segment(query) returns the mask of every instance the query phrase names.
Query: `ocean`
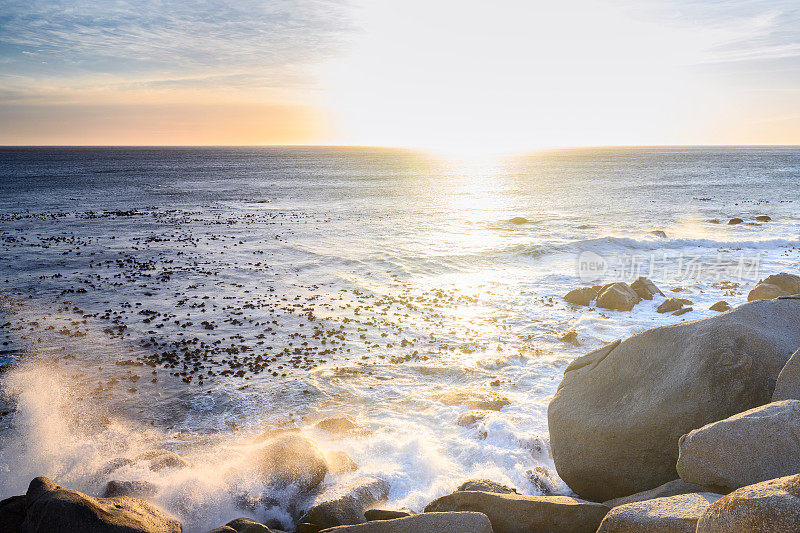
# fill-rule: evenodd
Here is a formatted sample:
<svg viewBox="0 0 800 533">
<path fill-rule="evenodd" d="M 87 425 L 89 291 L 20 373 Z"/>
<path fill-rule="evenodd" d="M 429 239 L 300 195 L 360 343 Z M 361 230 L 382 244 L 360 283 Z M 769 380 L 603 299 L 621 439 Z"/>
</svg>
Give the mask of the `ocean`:
<svg viewBox="0 0 800 533">
<path fill-rule="evenodd" d="M 358 466 L 356 471 L 327 475 L 326 495 L 369 475 L 389 482 L 389 507 L 416 510 L 470 478 L 487 478 L 516 487 L 521 493 L 570 492 L 556 474 L 548 448 L 547 406 L 569 361 L 603 344 L 656 326 L 715 315 L 708 306 L 721 299 L 738 306 L 758 279 L 773 273 L 800 271 L 800 147 L 571 149 L 539 152 L 494 162 L 454 161 L 414 151 L 372 148 L 0 148 L 0 498 L 24 493 L 31 478 L 44 474 L 65 486 L 97 495 L 111 479 L 153 483 L 153 501 L 182 520 L 186 531 L 204 531 L 241 515 L 288 527 L 297 516 L 288 499 L 269 490 L 247 464 L 255 437 L 269 430 L 297 429 L 327 451 L 345 451 Z M 661 296 L 623 312 L 569 305 L 562 296 L 577 286 L 648 276 L 666 295 L 692 299 L 692 311 L 679 317 L 655 312 Z M 315 427 L 322 418 L 349 414 L 364 429 L 343 436 Z M 186 463 L 154 470 L 146 452 L 156 449 L 177 452 Z M 579 346 L 560 340 L 574 329 Z"/>
</svg>

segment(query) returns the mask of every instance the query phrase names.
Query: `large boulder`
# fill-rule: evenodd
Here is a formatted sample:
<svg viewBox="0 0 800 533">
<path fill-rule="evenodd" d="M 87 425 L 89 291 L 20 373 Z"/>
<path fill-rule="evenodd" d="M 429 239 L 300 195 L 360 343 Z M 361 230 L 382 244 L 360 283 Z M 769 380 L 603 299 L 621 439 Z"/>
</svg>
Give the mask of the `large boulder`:
<svg viewBox="0 0 800 533">
<path fill-rule="evenodd" d="M 530 496 L 515 494 L 502 494 L 473 491 L 459 491 L 435 500 L 425 507 L 425 512 L 468 511 L 475 511 L 485 514 L 489 519 L 494 533 L 536 533 L 542 531 L 554 533 L 566 532 L 577 533 L 594 533 L 609 509 L 605 505 L 565 496 Z"/>
<path fill-rule="evenodd" d="M 740 487 L 800 472 L 800 400 L 786 400 L 757 407 L 722 420 L 708 424 L 685 435 L 679 441 L 679 456 L 676 470 L 684 481 L 698 484 L 718 492 L 729 492 Z"/>
<path fill-rule="evenodd" d="M 268 483 L 280 486 L 296 485 L 300 491 L 307 492 L 317 487 L 324 479 L 328 471 L 328 465 L 324 455 L 314 442 L 296 433 L 286 433 L 268 441 L 254 452 L 253 459 L 260 474 Z"/>
<path fill-rule="evenodd" d="M 325 533 L 454 533 L 493 533 L 489 520 L 485 515 L 475 512 L 438 512 L 420 514 L 402 518 L 373 521 L 358 525 L 342 526 L 321 530 Z"/>
<path fill-rule="evenodd" d="M 675 479 L 679 437 L 693 429 L 770 401 L 776 378 L 791 354 L 800 346 L 800 299 L 779 299 L 750 302 L 729 312 L 704 319 L 654 328 L 598 349 L 573 361 L 568 367 L 548 410 L 551 449 L 557 471 L 570 488 L 582 497 L 594 501 L 603 501 L 650 489 Z"/>
<path fill-rule="evenodd" d="M 800 474 L 771 480 L 740 488 L 717 501 L 708 508 L 698 521 L 696 533 L 764 533 L 795 532 L 800 531 Z"/>
<path fill-rule="evenodd" d="M 461 484 L 457 489 L 457 491 L 477 491 L 504 494 L 518 493 L 516 489 L 494 481 L 486 479 L 471 479 Z"/>
<path fill-rule="evenodd" d="M 361 524 L 367 521 L 364 511 L 380 502 L 384 502 L 388 498 L 389 486 L 386 481 L 373 478 L 367 478 L 356 481 L 351 486 L 339 490 L 340 494 L 333 497 L 321 496 L 305 514 L 300 521 L 304 523 L 313 524 L 322 529 L 343 525 Z"/>
<path fill-rule="evenodd" d="M 224 527 L 230 528 L 238 533 L 271 533 L 271 530 L 266 526 L 249 518 L 243 517 L 229 521 Z"/>
<path fill-rule="evenodd" d="M 20 496 L 14 496 L 0 501 L 0 531 L 7 532 L 15 532 L 20 531 L 26 515 L 26 497 L 22 495 Z"/>
<path fill-rule="evenodd" d="M 705 492 L 706 493 L 693 493 L 659 498 L 627 504 L 615 507 L 607 514 L 598 528 L 597 533 L 694 533 L 699 519 L 709 506 L 723 495 Z"/>
<path fill-rule="evenodd" d="M 680 479 L 676 479 L 653 489 L 614 499 L 603 502 L 608 507 L 613 508 L 622 505 L 659 498 L 699 492 L 703 492 L 706 490 L 699 485 L 688 483 Z"/>
<path fill-rule="evenodd" d="M 800 348 L 790 358 L 778 376 L 774 392 L 772 398 L 773 402 L 789 399 L 795 399 L 800 400 Z"/>
<path fill-rule="evenodd" d="M 794 295 L 800 293 L 800 276 L 787 273 L 772 274 L 765 279 L 758 282 L 748 295 L 748 301 L 763 299 L 773 299 L 782 296 Z"/>
<path fill-rule="evenodd" d="M 647 300 L 652 300 L 655 295 L 664 296 L 663 292 L 648 278 L 641 276 L 631 283 L 630 288 L 641 298 Z"/>
<path fill-rule="evenodd" d="M 37 477 L 30 483 L 26 496 L 26 517 L 21 529 L 27 533 L 73 533 L 78 531 L 104 533 L 179 533 L 183 530 L 181 524 L 148 502 L 134 497 L 124 496 L 109 498 L 94 498 L 73 490 L 62 488 L 51 480 L 43 477 Z"/>
<path fill-rule="evenodd" d="M 632 309 L 641 299 L 633 289 L 627 284 L 623 282 L 617 282 L 604 287 L 597 297 L 597 306 L 601 308 L 613 310 L 628 311 Z"/>
</svg>

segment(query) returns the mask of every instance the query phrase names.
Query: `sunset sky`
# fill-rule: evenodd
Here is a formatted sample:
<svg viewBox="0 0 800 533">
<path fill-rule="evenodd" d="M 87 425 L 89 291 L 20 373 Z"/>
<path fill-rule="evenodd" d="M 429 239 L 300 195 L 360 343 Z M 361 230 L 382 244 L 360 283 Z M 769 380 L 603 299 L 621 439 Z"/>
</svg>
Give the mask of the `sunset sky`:
<svg viewBox="0 0 800 533">
<path fill-rule="evenodd" d="M 248 144 L 348 144 L 416 147 L 458 152 L 519 150 L 557 146 L 681 144 L 800 144 L 800 4 L 796 1 L 601 1 L 589 0 L 497 2 L 416 0 L 347 2 L 331 1 L 260 1 L 163 2 L 6 0 L 0 18 L 0 144 L 120 144 L 129 145 Z"/>
</svg>

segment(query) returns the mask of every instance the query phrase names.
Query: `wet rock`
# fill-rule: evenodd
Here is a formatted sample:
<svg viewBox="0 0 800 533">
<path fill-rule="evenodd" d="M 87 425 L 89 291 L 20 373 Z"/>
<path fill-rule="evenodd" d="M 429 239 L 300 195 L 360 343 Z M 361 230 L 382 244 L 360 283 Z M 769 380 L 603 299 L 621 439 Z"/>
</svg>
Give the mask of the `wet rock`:
<svg viewBox="0 0 800 533">
<path fill-rule="evenodd" d="M 236 518 L 225 525 L 239 533 L 271 533 L 271 530 L 267 526 L 248 518 Z"/>
<path fill-rule="evenodd" d="M 333 451 L 326 454 L 326 459 L 330 472 L 334 474 L 341 474 L 355 471 L 359 468 L 357 464 L 345 451 Z"/>
<path fill-rule="evenodd" d="M 0 531 L 12 533 L 13 532 L 22 531 L 22 525 L 25 519 L 26 511 L 26 497 L 23 495 L 8 498 L 0 501 Z"/>
<path fill-rule="evenodd" d="M 573 329 L 569 331 L 560 337 L 561 341 L 578 346 L 580 345 L 577 335 L 577 331 Z"/>
<path fill-rule="evenodd" d="M 156 495 L 158 491 L 155 485 L 146 481 L 121 481 L 113 480 L 108 482 L 101 496 L 106 498 L 120 496 L 133 496 L 146 499 L 151 498 Z"/>
<path fill-rule="evenodd" d="M 564 496 L 528 496 L 516 494 L 498 494 L 474 491 L 462 491 L 438 498 L 425 507 L 425 512 L 462 511 L 479 511 L 489 518 L 494 533 L 535 533 L 540 531 L 572 533 L 592 533 L 596 530 L 609 508 L 601 504 Z"/>
<path fill-rule="evenodd" d="M 512 403 L 505 397 L 492 391 L 470 390 L 459 390 L 438 394 L 430 397 L 430 399 L 444 404 L 450 406 L 465 406 L 470 409 L 481 410 L 491 410 L 498 411 L 503 407 Z"/>
<path fill-rule="evenodd" d="M 694 303 L 688 299 L 672 297 L 667 299 L 658 306 L 657 311 L 659 313 L 663 313 L 672 312 L 676 311 L 680 309 L 685 305 L 691 305 Z"/>
<path fill-rule="evenodd" d="M 731 307 L 726 301 L 722 300 L 721 300 L 711 305 L 709 309 L 713 311 L 722 312 L 723 312 L 727 311 L 731 309 Z"/>
<path fill-rule="evenodd" d="M 667 233 L 662 230 L 653 230 L 648 232 L 648 236 L 649 235 L 660 238 L 665 239 L 667 238 Z"/>
<path fill-rule="evenodd" d="M 706 492 L 679 495 L 626 504 L 614 508 L 607 514 L 596 533 L 694 533 L 699 519 L 711 504 L 717 501 L 722 495 Z"/>
<path fill-rule="evenodd" d="M 567 293 L 564 297 L 567 302 L 577 305 L 588 306 L 592 300 L 594 300 L 598 295 L 602 286 L 600 285 L 595 285 L 590 287 L 582 287 L 574 289 Z"/>
<path fill-rule="evenodd" d="M 185 468 L 190 464 L 176 453 L 168 450 L 151 450 L 138 456 L 138 460 L 150 461 L 150 469 L 154 471 L 159 471 L 165 468 Z"/>
<path fill-rule="evenodd" d="M 800 345 L 800 299 L 780 299 L 751 302 L 709 318 L 654 328 L 591 352 L 570 364 L 548 409 L 551 450 L 558 474 L 574 492 L 590 500 L 603 501 L 651 489 L 676 478 L 677 445 L 680 437 L 691 430 L 770 401 L 776 378 L 790 356 Z"/>
<path fill-rule="evenodd" d="M 474 425 L 478 422 L 485 419 L 488 413 L 481 411 L 469 411 L 460 414 L 456 420 L 456 424 L 463 427 L 469 427 Z"/>
<path fill-rule="evenodd" d="M 280 486 L 296 485 L 302 492 L 310 491 L 319 485 L 324 479 L 328 471 L 328 466 L 324 456 L 315 443 L 299 434 L 295 433 L 287 433 L 268 441 L 253 454 L 258 471 L 266 482 Z"/>
<path fill-rule="evenodd" d="M 708 424 L 685 435 L 679 440 L 679 457 L 676 470 L 685 481 L 701 485 L 717 492 L 727 492 L 751 484 L 800 472 L 800 400 L 785 400 L 757 407 L 722 420 Z"/>
<path fill-rule="evenodd" d="M 536 490 L 542 495 L 547 496 L 556 494 L 556 480 L 545 468 L 538 466 L 525 472 L 529 480 Z"/>
<path fill-rule="evenodd" d="M 434 512 L 414 515 L 408 517 L 389 520 L 372 521 L 364 524 L 349 526 L 343 526 L 322 530 L 326 533 L 453 533 L 492 533 L 492 527 L 487 517 L 479 512 Z"/>
<path fill-rule="evenodd" d="M 672 315 L 676 316 L 680 316 L 687 313 L 692 311 L 694 309 L 691 307 L 684 307 L 673 312 Z"/>
<path fill-rule="evenodd" d="M 207 533 L 236 533 L 236 530 L 228 526 L 220 526 L 208 531 Z"/>
<path fill-rule="evenodd" d="M 385 502 L 388 497 L 389 486 L 386 481 L 373 478 L 366 478 L 355 482 L 352 488 L 344 489 L 345 493 L 335 498 L 322 501 L 314 504 L 302 518 L 301 522 L 315 525 L 323 529 L 343 525 L 361 524 L 367 521 L 363 511 L 380 502 Z"/>
<path fill-rule="evenodd" d="M 772 397 L 772 401 L 775 402 L 790 399 L 800 400 L 800 348 L 792 356 L 781 371 L 777 379 L 775 390 Z"/>
<path fill-rule="evenodd" d="M 642 276 L 636 279 L 630 286 L 641 299 L 652 300 L 655 295 L 665 296 L 650 279 Z"/>
<path fill-rule="evenodd" d="M 772 274 L 765 279 L 758 282 L 748 295 L 748 301 L 763 299 L 773 299 L 782 296 L 787 296 L 800 293 L 800 276 L 787 273 Z"/>
<path fill-rule="evenodd" d="M 795 532 L 800 531 L 800 474 L 798 474 L 743 487 L 718 500 L 708 508 L 698 521 L 696 533 L 762 533 Z"/>
<path fill-rule="evenodd" d="M 411 511 L 403 510 L 394 510 L 372 509 L 364 512 L 364 515 L 367 521 L 386 520 L 390 520 L 400 518 L 404 518 L 412 515 Z"/>
<path fill-rule="evenodd" d="M 478 491 L 501 494 L 506 494 L 517 493 L 517 490 L 497 482 L 486 479 L 472 479 L 465 482 L 457 488 L 457 491 Z"/>
<path fill-rule="evenodd" d="M 754 218 L 759 222 L 768 222 L 772 220 L 770 216 L 766 215 L 759 215 Z"/>
<path fill-rule="evenodd" d="M 370 433 L 367 429 L 356 423 L 352 417 L 345 415 L 339 415 L 325 418 L 316 423 L 315 427 L 333 434 L 344 435 L 364 435 Z"/>
<path fill-rule="evenodd" d="M 509 219 L 509 223 L 516 224 L 524 224 L 530 222 L 526 218 L 519 216 Z"/>
<path fill-rule="evenodd" d="M 624 311 L 629 311 L 641 300 L 637 294 L 627 283 L 621 282 L 617 282 L 603 288 L 597 298 L 597 306 L 606 309 Z"/>
<path fill-rule="evenodd" d="M 743 219 L 734 217 L 734 218 L 729 219 L 728 224 L 729 225 L 734 225 L 741 224 L 743 221 Z"/>
<path fill-rule="evenodd" d="M 128 533 L 180 533 L 182 529 L 181 524 L 148 502 L 140 499 L 127 496 L 108 498 L 94 498 L 73 490 L 63 488 L 47 478 L 38 477 L 31 482 L 26 496 L 27 514 L 21 530 L 31 533 L 72 533 L 78 531 L 94 531 Z"/>
<path fill-rule="evenodd" d="M 623 497 L 605 501 L 604 504 L 612 508 L 630 503 L 672 496 L 697 492 L 704 492 L 706 489 L 698 485 L 686 482 L 681 479 L 676 479 L 652 489 Z"/>
</svg>

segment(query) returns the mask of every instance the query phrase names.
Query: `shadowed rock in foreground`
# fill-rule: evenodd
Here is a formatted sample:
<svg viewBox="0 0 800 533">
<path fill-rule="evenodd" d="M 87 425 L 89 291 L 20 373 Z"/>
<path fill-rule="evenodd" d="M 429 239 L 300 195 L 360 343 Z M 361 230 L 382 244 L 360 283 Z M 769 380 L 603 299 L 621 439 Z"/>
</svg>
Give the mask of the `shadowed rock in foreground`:
<svg viewBox="0 0 800 533">
<path fill-rule="evenodd" d="M 800 345 L 800 299 L 778 299 L 751 302 L 726 313 L 700 320 L 651 329 L 620 342 L 603 347 L 573 361 L 567 368 L 562 382 L 548 409 L 548 417 L 553 458 L 559 475 L 576 493 L 589 500 L 603 501 L 650 489 L 675 479 L 679 437 L 694 429 L 770 401 L 777 377 L 789 357 Z"/>
<path fill-rule="evenodd" d="M 488 519 L 485 515 L 475 512 L 438 512 L 434 513 L 426 513 L 398 519 L 376 521 L 358 525 L 346 526 L 341 526 L 323 530 L 326 533 L 455 533 L 493 533 Z"/>
</svg>

